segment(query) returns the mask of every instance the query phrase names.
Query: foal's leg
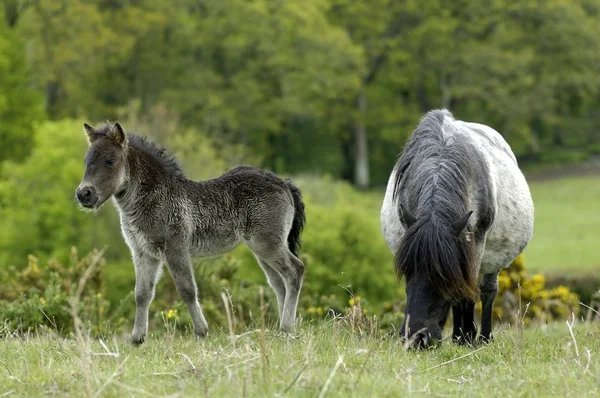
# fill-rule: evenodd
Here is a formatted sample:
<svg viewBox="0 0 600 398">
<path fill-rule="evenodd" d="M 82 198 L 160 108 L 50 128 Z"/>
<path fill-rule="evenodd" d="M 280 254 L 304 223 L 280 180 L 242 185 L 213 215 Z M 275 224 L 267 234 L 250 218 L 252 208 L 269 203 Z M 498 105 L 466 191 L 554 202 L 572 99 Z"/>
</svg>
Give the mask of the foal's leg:
<svg viewBox="0 0 600 398">
<path fill-rule="evenodd" d="M 281 330 L 286 331 L 291 331 L 295 328 L 297 307 L 303 281 L 304 265 L 299 259 L 286 248 L 285 249 L 282 256 L 273 263 L 276 268 L 282 276 L 284 280 L 286 291 L 283 313 L 281 318 L 280 325 Z"/>
<path fill-rule="evenodd" d="M 280 274 L 265 261 L 260 258 L 256 256 L 258 262 L 267 277 L 268 282 L 271 287 L 275 293 L 278 305 L 278 312 L 280 319 L 283 315 L 283 311 L 285 300 L 286 292 L 285 283 L 283 279 Z"/>
<path fill-rule="evenodd" d="M 196 335 L 201 336 L 205 336 L 208 331 L 208 325 L 203 314 L 197 298 L 197 287 L 195 282 L 191 260 L 188 250 L 183 248 L 171 248 L 166 251 L 166 258 L 167 266 L 172 276 L 178 291 L 189 311 L 192 318 Z"/>
<path fill-rule="evenodd" d="M 480 339 L 484 342 L 490 341 L 492 338 L 492 314 L 493 306 L 498 290 L 498 273 L 492 273 L 488 274 L 484 274 L 481 281 L 480 287 L 482 306 L 481 334 Z"/>
<path fill-rule="evenodd" d="M 295 326 L 295 320 L 298 300 L 302 284 L 304 268 L 304 264 L 284 246 L 272 246 L 263 242 L 250 241 L 248 244 L 262 263 L 268 265 L 272 270 L 278 274 L 284 285 L 284 291 L 282 291 L 284 298 L 282 307 L 280 313 L 280 329 L 284 331 L 292 331 Z M 274 289 L 279 297 L 275 287 Z"/>
<path fill-rule="evenodd" d="M 147 335 L 149 306 L 154 297 L 156 283 L 160 276 L 160 272 L 161 264 L 159 260 L 153 257 L 140 252 L 134 252 L 133 256 L 136 278 L 135 294 L 136 308 L 136 312 L 134 326 L 132 334 L 132 343 L 137 344 L 141 344 Z"/>
</svg>

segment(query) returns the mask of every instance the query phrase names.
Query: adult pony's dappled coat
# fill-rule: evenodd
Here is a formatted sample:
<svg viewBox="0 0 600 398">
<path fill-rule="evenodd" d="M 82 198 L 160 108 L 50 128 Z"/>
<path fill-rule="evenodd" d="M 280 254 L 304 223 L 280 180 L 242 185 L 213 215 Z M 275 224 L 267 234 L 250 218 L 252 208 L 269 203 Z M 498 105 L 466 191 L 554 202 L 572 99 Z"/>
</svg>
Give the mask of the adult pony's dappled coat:
<svg viewBox="0 0 600 398">
<path fill-rule="evenodd" d="M 199 182 L 188 180 L 177 162 L 162 148 L 137 135 L 126 133 L 117 122 L 94 128 L 85 123 L 84 128 L 90 144 L 85 157 L 86 171 L 76 193 L 77 199 L 86 208 L 97 209 L 111 197 L 120 215 L 123 236 L 132 253 L 136 275 L 135 298 L 137 307 L 132 337 L 134 344 L 143 342 L 147 333 L 149 308 L 163 263 L 167 265 L 182 298 L 190 311 L 196 335 L 206 335 L 208 327 L 197 298 L 197 290 L 191 262 L 191 255 L 212 256 L 228 252 L 244 241 L 251 248 L 277 296 L 281 330 L 294 329 L 297 304 L 303 278 L 304 265 L 297 257 L 301 234 L 305 221 L 304 206 L 299 189 L 288 181 L 284 181 L 272 173 L 253 167 L 245 166 L 237 167 L 215 179 Z"/>
<path fill-rule="evenodd" d="M 448 110 L 434 110 L 425 115 L 408 141 L 394 168 L 389 180 L 381 212 L 382 230 L 388 245 L 395 254 L 397 275 L 406 277 L 407 302 L 405 319 L 400 333 L 411 345 L 427 346 L 440 338 L 449 310 L 452 306 L 454 322 L 453 337 L 459 342 L 472 342 L 476 334 L 474 319 L 475 302 L 480 296 L 482 303 L 481 340 L 491 339 L 491 320 L 493 303 L 498 290 L 497 277 L 500 270 L 508 266 L 525 248 L 532 236 L 533 226 L 533 204 L 527 183 L 509 146 L 499 133 L 488 126 L 456 120 Z"/>
</svg>

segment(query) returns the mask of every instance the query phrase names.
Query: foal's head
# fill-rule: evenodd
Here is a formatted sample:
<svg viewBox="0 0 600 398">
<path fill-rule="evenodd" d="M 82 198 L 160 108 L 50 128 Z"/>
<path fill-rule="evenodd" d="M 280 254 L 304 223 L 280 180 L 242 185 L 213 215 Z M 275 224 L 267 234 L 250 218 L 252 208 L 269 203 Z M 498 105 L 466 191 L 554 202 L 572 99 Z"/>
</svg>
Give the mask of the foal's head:
<svg viewBox="0 0 600 398">
<path fill-rule="evenodd" d="M 86 168 L 84 176 L 76 191 L 77 200 L 84 208 L 97 209 L 113 195 L 121 191 L 126 180 L 127 170 L 126 158 L 127 154 L 127 137 L 122 127 L 118 122 L 113 124 L 106 124 L 96 129 L 88 124 L 84 124 L 84 130 L 90 144 L 85 156 L 85 162 Z"/>
<path fill-rule="evenodd" d="M 406 315 L 400 333 L 402 338 L 412 347 L 427 347 L 442 339 L 442 332 L 452 302 L 464 299 L 475 301 L 477 297 L 475 255 L 476 247 L 473 241 L 473 235 L 469 230 L 468 223 L 472 211 L 453 221 L 446 219 L 427 216 L 418 219 L 403 210 L 403 221 L 407 229 L 395 258 L 398 275 L 406 277 L 406 288 L 407 298 Z"/>
</svg>

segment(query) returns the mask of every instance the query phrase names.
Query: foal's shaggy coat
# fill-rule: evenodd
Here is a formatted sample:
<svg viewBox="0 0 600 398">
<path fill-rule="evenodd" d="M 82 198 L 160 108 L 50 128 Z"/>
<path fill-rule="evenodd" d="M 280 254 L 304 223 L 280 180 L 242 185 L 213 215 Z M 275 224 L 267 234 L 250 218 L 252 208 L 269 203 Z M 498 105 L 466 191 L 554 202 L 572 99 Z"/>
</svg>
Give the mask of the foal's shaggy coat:
<svg viewBox="0 0 600 398">
<path fill-rule="evenodd" d="M 208 327 L 197 298 L 197 290 L 191 262 L 191 255 L 210 256 L 222 254 L 245 242 L 254 253 L 277 297 L 281 330 L 294 329 L 297 304 L 303 278 L 304 264 L 297 258 L 301 232 L 305 223 L 304 206 L 299 189 L 289 181 L 284 181 L 272 173 L 250 166 L 237 167 L 215 179 L 199 182 L 188 180 L 176 160 L 162 148 L 137 135 L 127 133 L 116 123 L 94 128 L 85 123 L 84 128 L 90 143 L 85 159 L 86 172 L 76 194 L 79 201 L 84 207 L 96 209 L 111 197 L 120 215 L 123 236 L 131 251 L 136 273 L 135 299 L 137 307 L 132 339 L 135 344 L 143 342 L 147 333 L 149 308 L 163 263 L 167 266 L 182 298 L 190 311 L 196 335 L 206 335 Z"/>
</svg>

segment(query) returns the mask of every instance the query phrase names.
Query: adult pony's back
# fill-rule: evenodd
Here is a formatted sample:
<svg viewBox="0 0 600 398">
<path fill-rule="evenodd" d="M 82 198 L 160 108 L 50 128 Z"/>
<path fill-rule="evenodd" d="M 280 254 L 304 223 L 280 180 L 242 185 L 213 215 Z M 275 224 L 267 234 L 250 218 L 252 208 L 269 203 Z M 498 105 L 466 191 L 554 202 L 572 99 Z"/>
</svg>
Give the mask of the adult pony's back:
<svg viewBox="0 0 600 398">
<path fill-rule="evenodd" d="M 407 303 L 405 316 L 400 335 L 412 345 L 426 346 L 439 339 L 449 311 L 452 306 L 454 322 L 453 338 L 459 342 L 472 342 L 476 332 L 474 321 L 474 305 L 479 297 L 482 302 L 481 340 L 491 339 L 491 320 L 493 303 L 498 290 L 497 277 L 500 270 L 508 266 L 524 249 L 532 237 L 533 225 L 533 204 L 527 183 L 509 146 L 499 133 L 485 125 L 456 120 L 448 110 L 433 110 L 424 116 L 408 141 L 391 174 L 381 212 L 382 230 L 388 245 L 395 254 L 395 263 L 398 276 L 406 276 Z M 478 287 L 478 275 L 482 276 Z"/>
</svg>

